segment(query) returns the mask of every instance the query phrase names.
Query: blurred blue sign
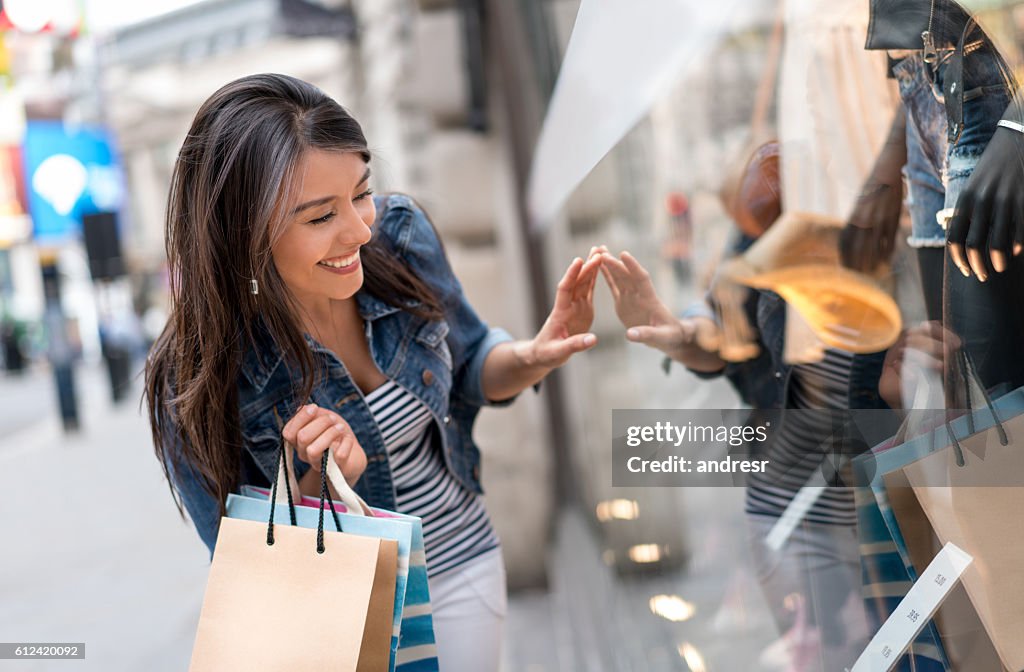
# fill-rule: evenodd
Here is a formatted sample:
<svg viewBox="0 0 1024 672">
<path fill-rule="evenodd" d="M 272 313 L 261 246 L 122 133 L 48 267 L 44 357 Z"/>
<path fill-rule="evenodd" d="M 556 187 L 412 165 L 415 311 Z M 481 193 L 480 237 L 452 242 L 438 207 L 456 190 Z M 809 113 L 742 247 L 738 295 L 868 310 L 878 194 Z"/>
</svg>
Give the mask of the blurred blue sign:
<svg viewBox="0 0 1024 672">
<path fill-rule="evenodd" d="M 122 173 L 109 135 L 105 129 L 93 126 L 67 127 L 59 121 L 28 121 L 24 143 L 25 176 L 35 241 L 46 244 L 60 243 L 80 234 L 82 216 L 98 212 L 120 210 L 124 192 Z"/>
</svg>

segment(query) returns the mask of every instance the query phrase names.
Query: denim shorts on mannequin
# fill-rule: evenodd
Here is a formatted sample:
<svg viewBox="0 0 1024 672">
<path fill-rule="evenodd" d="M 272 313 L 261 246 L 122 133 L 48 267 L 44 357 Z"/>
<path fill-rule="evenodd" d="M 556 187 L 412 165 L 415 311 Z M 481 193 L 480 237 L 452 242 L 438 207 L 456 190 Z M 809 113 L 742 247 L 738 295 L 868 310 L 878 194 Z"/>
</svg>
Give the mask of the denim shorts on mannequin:
<svg viewBox="0 0 1024 672">
<path fill-rule="evenodd" d="M 936 221 L 936 213 L 943 209 L 946 189 L 942 179 L 947 152 L 946 133 L 946 117 L 943 105 L 936 98 L 919 52 L 906 57 L 893 68 L 907 117 L 906 129 L 907 161 L 903 169 L 906 186 L 906 204 L 911 222 L 911 234 L 907 243 L 914 248 L 945 246 L 945 232 Z"/>
<path fill-rule="evenodd" d="M 949 118 L 946 111 L 943 87 L 952 50 L 941 50 L 937 69 L 924 63 L 920 52 L 911 53 L 893 68 L 907 115 L 907 141 L 908 157 L 904 172 L 907 185 L 907 204 L 913 231 L 908 241 L 911 247 L 942 247 L 945 243 L 945 232 L 935 219 L 940 210 L 954 207 L 1010 100 L 1010 95 L 999 65 L 998 57 L 992 48 L 975 48 L 965 56 L 963 81 L 960 85 L 966 88 L 963 107 L 963 128 L 953 144 L 948 143 Z"/>
</svg>

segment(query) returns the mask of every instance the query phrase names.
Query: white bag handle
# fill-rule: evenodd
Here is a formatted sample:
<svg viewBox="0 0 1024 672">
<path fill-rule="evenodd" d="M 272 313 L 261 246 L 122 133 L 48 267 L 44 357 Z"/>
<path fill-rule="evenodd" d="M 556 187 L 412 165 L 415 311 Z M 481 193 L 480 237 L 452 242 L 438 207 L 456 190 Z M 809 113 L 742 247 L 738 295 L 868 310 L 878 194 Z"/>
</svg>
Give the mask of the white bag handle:
<svg viewBox="0 0 1024 672">
<path fill-rule="evenodd" d="M 329 458 L 327 462 L 327 477 L 328 481 L 348 510 L 347 512 L 354 515 L 374 516 L 373 512 L 365 502 L 349 485 L 334 460 Z M 278 480 L 280 484 L 286 477 L 291 489 L 293 504 L 301 502 L 301 494 L 295 474 L 292 444 L 285 442 L 284 459 L 279 461 L 278 470 Z M 287 488 L 277 487 L 277 502 L 287 503 Z"/>
</svg>

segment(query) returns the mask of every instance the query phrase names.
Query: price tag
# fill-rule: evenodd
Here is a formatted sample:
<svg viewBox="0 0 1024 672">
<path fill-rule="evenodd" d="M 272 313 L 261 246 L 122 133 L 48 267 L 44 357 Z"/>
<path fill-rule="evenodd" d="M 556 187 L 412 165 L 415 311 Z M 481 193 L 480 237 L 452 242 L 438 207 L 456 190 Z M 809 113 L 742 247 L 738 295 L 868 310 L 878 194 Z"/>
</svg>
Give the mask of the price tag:
<svg viewBox="0 0 1024 672">
<path fill-rule="evenodd" d="M 898 660 L 957 583 L 965 570 L 974 559 L 953 543 L 947 543 L 914 584 L 892 614 L 875 635 L 850 672 L 888 672 Z"/>
</svg>

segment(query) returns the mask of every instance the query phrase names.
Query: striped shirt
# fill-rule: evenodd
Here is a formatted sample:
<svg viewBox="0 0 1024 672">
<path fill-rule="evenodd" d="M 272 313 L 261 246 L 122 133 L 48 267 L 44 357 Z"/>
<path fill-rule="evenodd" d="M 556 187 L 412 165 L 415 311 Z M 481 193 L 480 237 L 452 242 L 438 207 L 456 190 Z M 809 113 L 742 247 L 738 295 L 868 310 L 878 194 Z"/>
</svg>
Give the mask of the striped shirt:
<svg viewBox="0 0 1024 672">
<path fill-rule="evenodd" d="M 751 475 L 746 500 L 746 512 L 780 517 L 801 487 L 808 484 L 824 486 L 826 482 L 822 473 L 822 463 L 829 446 L 826 442 L 833 432 L 832 421 L 827 413 L 789 412 L 828 409 L 844 410 L 848 408 L 849 388 L 853 354 L 828 348 L 823 360 L 815 363 L 795 365 L 792 370 L 784 420 L 766 456 L 772 461 L 766 473 Z M 856 514 L 852 489 L 843 487 L 827 487 L 807 512 L 804 519 L 815 523 L 856 525 Z"/>
<path fill-rule="evenodd" d="M 370 410 L 381 432 L 388 454 L 396 495 L 396 511 L 422 518 L 428 576 L 433 577 L 451 570 L 483 553 L 498 547 L 499 542 L 483 504 L 482 498 L 462 486 L 447 468 L 434 430 L 430 411 L 418 398 L 392 379 L 365 396 Z"/>
</svg>

